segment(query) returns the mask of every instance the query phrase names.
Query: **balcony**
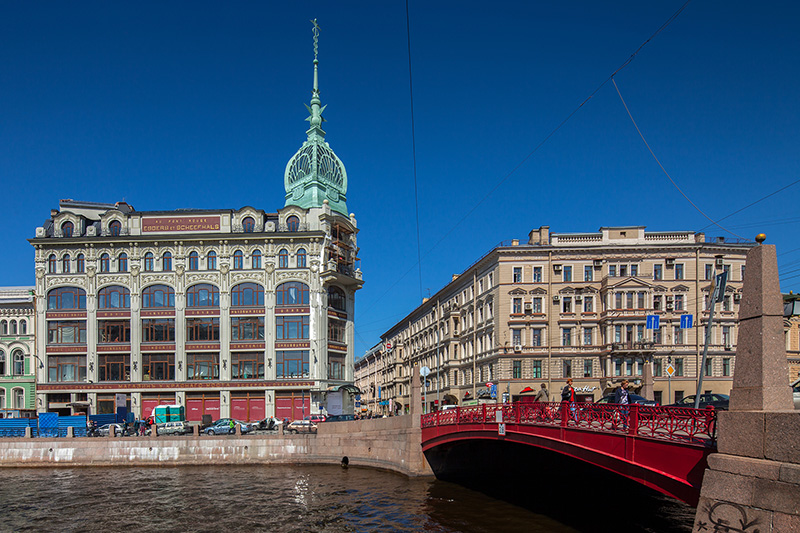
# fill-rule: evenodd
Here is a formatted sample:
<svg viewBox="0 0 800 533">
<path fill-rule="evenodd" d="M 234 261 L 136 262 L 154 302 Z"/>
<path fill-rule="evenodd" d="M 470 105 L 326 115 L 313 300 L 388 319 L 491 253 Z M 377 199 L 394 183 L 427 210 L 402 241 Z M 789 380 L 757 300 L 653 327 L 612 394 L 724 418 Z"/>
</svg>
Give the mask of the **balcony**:
<svg viewBox="0 0 800 533">
<path fill-rule="evenodd" d="M 655 343 L 651 341 L 636 341 L 628 340 L 630 341 L 617 342 L 607 345 L 610 352 L 615 353 L 651 353 L 655 352 Z"/>
</svg>

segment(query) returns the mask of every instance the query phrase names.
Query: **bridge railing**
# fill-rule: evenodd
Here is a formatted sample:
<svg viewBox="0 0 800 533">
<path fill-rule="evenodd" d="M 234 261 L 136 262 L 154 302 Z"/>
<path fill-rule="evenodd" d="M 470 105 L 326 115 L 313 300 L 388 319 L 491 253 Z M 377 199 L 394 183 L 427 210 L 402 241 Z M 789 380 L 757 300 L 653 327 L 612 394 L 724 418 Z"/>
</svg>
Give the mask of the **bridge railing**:
<svg viewBox="0 0 800 533">
<path fill-rule="evenodd" d="M 501 422 L 507 424 L 559 426 L 602 432 L 618 433 L 713 447 L 716 443 L 716 426 L 717 414 L 714 409 L 699 409 L 655 406 L 556 402 L 518 403 L 500 403 L 461 407 L 433 412 L 422 416 L 422 428 L 453 425 L 496 424 Z"/>
</svg>

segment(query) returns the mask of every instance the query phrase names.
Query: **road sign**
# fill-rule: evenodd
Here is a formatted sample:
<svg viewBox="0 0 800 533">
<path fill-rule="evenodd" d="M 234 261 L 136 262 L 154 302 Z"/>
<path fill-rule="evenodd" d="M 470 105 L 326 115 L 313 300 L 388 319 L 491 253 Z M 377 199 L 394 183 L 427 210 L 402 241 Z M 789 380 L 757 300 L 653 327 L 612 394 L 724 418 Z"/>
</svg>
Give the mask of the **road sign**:
<svg viewBox="0 0 800 533">
<path fill-rule="evenodd" d="M 499 424 L 498 425 L 498 435 L 503 436 L 507 435 L 506 434 L 506 425 L 503 423 Z"/>
<path fill-rule="evenodd" d="M 726 270 L 715 276 L 715 286 L 713 302 L 718 303 L 723 302 L 728 274 Z"/>
<path fill-rule="evenodd" d="M 646 329 L 659 329 L 660 325 L 660 315 L 647 315 L 646 320 Z"/>
<path fill-rule="evenodd" d="M 424 376 L 422 377 L 427 377 L 430 373 L 431 372 L 429 368 L 427 366 L 423 366 L 420 370 L 420 375 Z"/>
<path fill-rule="evenodd" d="M 689 329 L 693 328 L 693 315 L 689 314 L 685 314 L 680 316 L 680 328 L 683 329 Z"/>
<path fill-rule="evenodd" d="M 497 395 L 497 385 L 493 383 L 489 383 L 490 392 L 490 396 L 492 399 L 496 399 Z"/>
<path fill-rule="evenodd" d="M 672 364 L 668 364 L 666 368 L 666 372 L 669 377 L 672 377 L 675 373 L 675 368 Z"/>
<path fill-rule="evenodd" d="M 388 352 L 392 351 L 393 347 L 392 343 L 391 342 L 387 342 L 385 345 L 385 348 L 387 352 Z"/>
</svg>

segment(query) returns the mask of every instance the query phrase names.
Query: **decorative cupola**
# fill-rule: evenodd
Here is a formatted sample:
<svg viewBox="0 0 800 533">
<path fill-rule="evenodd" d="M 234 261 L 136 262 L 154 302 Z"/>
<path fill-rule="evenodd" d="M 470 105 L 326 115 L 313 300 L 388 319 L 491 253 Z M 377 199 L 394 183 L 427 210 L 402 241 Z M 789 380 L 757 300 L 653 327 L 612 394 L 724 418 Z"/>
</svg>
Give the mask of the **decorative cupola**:
<svg viewBox="0 0 800 533">
<path fill-rule="evenodd" d="M 319 28 L 315 18 L 313 22 L 314 48 L 314 70 L 312 95 L 310 106 L 306 105 L 310 115 L 306 120 L 310 122 L 310 127 L 307 131 L 307 139 L 287 164 L 284 177 L 286 196 L 285 206 L 297 206 L 305 209 L 322 207 L 324 200 L 328 200 L 331 210 L 344 216 L 348 216 L 346 203 L 347 177 L 344 165 L 325 140 L 325 132 L 320 126 L 326 120 L 321 116 L 326 106 L 321 106 L 318 85 L 318 42 Z"/>
</svg>

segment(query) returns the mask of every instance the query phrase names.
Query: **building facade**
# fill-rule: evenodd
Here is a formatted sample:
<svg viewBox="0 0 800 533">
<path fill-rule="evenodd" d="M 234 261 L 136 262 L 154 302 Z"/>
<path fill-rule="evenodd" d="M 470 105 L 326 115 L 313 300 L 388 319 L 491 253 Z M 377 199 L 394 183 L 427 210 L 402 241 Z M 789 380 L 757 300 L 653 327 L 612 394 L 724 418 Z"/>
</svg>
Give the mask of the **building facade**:
<svg viewBox="0 0 800 533">
<path fill-rule="evenodd" d="M 427 409 L 434 409 L 438 405 L 472 403 L 490 397 L 517 399 L 536 392 L 544 382 L 555 401 L 567 378 L 572 378 L 580 401 L 592 401 L 612 392 L 624 378 L 632 382 L 634 391 L 668 404 L 695 393 L 699 372 L 703 372 L 703 391 L 729 393 L 735 364 L 738 307 L 749 244 L 713 239 L 691 232 L 646 232 L 644 227 L 607 227 L 596 233 L 554 234 L 545 226 L 531 232 L 527 244 L 514 240 L 493 249 L 384 334 L 380 348 L 357 362 L 356 375 L 370 376 L 373 382 L 356 381 L 364 392 L 363 403 L 368 406 L 379 385 L 385 400 L 390 397 L 396 413 L 408 408 L 412 365 L 428 366 Z M 725 271 L 729 274 L 722 302 L 717 304 L 706 365 L 701 363 L 715 275 Z M 648 330 L 647 315 L 659 317 L 658 328 Z M 693 327 L 682 327 L 682 315 L 692 315 Z M 377 363 L 375 370 L 359 368 Z"/>
<path fill-rule="evenodd" d="M 33 287 L 0 287 L 0 418 L 24 416 L 24 411 L 35 409 L 35 371 L 36 361 L 34 337 L 35 329 L 35 320 Z"/>
<path fill-rule="evenodd" d="M 788 363 L 789 377 L 790 383 L 800 379 L 800 296 L 791 292 L 788 294 L 784 294 L 784 328 Z"/>
<path fill-rule="evenodd" d="M 357 222 L 346 206 L 347 178 L 345 167 L 325 140 L 317 80 L 318 63 L 316 59 L 307 139 L 285 168 L 286 205 L 274 214 L 250 207 L 210 210 L 138 211 L 122 201 L 111 205 L 64 200 L 30 241 L 35 248 L 37 349 L 44 362 L 38 373 L 38 410 L 68 413 L 87 410 L 93 413 L 113 412 L 123 400 L 137 416 L 146 416 L 160 403 L 185 405 L 189 420 L 200 420 L 203 415 L 256 421 L 270 415 L 294 418 L 324 409 L 329 396 L 341 395 L 353 381 L 353 324 L 355 292 L 363 285 L 357 257 Z"/>
</svg>

